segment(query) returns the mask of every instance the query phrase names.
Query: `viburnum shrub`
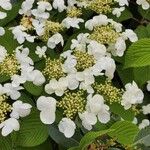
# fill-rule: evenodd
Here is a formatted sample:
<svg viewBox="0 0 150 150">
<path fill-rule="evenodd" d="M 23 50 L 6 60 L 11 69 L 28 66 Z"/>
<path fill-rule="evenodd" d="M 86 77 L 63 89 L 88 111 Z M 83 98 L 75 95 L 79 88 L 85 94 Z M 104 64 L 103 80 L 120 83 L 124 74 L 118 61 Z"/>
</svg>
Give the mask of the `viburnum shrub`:
<svg viewBox="0 0 150 150">
<path fill-rule="evenodd" d="M 150 12 L 150 0 L 11 0 L 0 0 L 0 127 L 1 131 L 0 138 L 0 150 L 104 150 L 146 150 L 150 149 L 150 123 L 149 119 L 150 109 Z"/>
</svg>

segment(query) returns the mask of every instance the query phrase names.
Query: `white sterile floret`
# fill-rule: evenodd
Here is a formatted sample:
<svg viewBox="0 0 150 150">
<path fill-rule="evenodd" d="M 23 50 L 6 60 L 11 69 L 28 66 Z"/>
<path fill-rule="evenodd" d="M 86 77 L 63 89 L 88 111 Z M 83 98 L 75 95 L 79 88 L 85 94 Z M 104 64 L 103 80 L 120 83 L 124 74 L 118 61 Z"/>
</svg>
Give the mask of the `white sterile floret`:
<svg viewBox="0 0 150 150">
<path fill-rule="evenodd" d="M 150 81 L 147 81 L 147 90 L 150 91 Z"/>
<path fill-rule="evenodd" d="M 90 41 L 90 42 L 87 48 L 88 48 L 88 54 L 93 55 L 96 60 L 99 60 L 101 57 L 106 55 L 106 49 L 105 45 L 99 43 L 95 41 Z"/>
<path fill-rule="evenodd" d="M 0 11 L 0 19 L 3 19 L 7 17 L 7 13 L 3 12 Z"/>
<path fill-rule="evenodd" d="M 19 131 L 20 127 L 20 125 L 18 121 L 19 120 L 17 120 L 14 118 L 10 118 L 6 120 L 0 124 L 0 129 L 2 129 L 2 135 L 5 136 L 9 135 L 12 131 L 13 133 L 13 129 L 15 131 Z"/>
<path fill-rule="evenodd" d="M 66 18 L 62 21 L 62 25 L 68 29 L 71 27 L 79 29 L 80 28 L 79 23 L 83 23 L 85 21 L 83 19 L 74 17 L 75 18 L 68 17 Z"/>
<path fill-rule="evenodd" d="M 75 123 L 70 119 L 68 118 L 63 118 L 60 122 L 58 126 L 60 132 L 62 132 L 65 136 L 66 138 L 70 138 L 74 135 L 76 127 Z"/>
<path fill-rule="evenodd" d="M 4 90 L 7 96 L 10 96 L 11 99 L 16 100 L 21 96 L 21 93 L 18 91 L 23 89 L 23 87 L 22 86 L 14 87 L 13 87 L 12 83 L 7 83 L 5 84 L 4 85 Z"/>
<path fill-rule="evenodd" d="M 115 61 L 110 57 L 106 56 L 107 57 L 101 57 L 92 68 L 94 76 L 95 75 L 96 76 L 103 75 L 102 71 L 104 70 L 105 71 L 105 75 L 110 79 L 113 79 L 114 75 L 114 73 L 116 69 Z"/>
<path fill-rule="evenodd" d="M 55 93 L 57 96 L 62 96 L 67 88 L 68 86 L 68 82 L 67 78 L 63 77 L 61 77 L 58 81 L 55 79 L 51 79 L 49 83 L 45 86 L 45 89 L 46 93 L 51 94 Z"/>
<path fill-rule="evenodd" d="M 50 14 L 51 13 L 45 11 L 49 11 L 52 10 L 51 4 L 49 2 L 41 1 L 37 3 L 38 5 L 37 9 L 34 9 L 31 11 L 32 13 L 36 18 L 37 19 L 44 19 L 44 20 L 49 18 Z"/>
<path fill-rule="evenodd" d="M 122 12 L 125 10 L 125 7 L 122 7 L 118 8 L 114 8 L 112 12 L 112 14 L 118 16 L 116 17 L 120 17 Z"/>
<path fill-rule="evenodd" d="M 59 12 L 61 12 L 65 10 L 66 8 L 64 0 L 53 0 L 53 5 L 54 9 L 58 9 Z"/>
<path fill-rule="evenodd" d="M 26 78 L 24 76 L 16 75 L 16 74 L 11 77 L 12 82 L 12 86 L 15 87 L 21 86 L 19 85 L 22 84 L 26 82 Z"/>
<path fill-rule="evenodd" d="M 128 39 L 132 42 L 136 42 L 138 39 L 137 35 L 136 34 L 133 30 L 129 29 L 126 29 L 125 32 L 122 33 L 122 34 L 126 41 L 126 39 Z"/>
<path fill-rule="evenodd" d="M 33 65 L 34 64 L 33 61 L 29 56 L 29 48 L 23 48 L 23 46 L 18 46 L 20 47 L 17 47 L 15 51 L 16 51 L 16 57 L 18 61 L 20 64 L 21 65 L 28 65 L 26 64 Z"/>
<path fill-rule="evenodd" d="M 0 95 L 1 95 L 5 94 L 5 90 L 3 86 L 0 84 Z"/>
<path fill-rule="evenodd" d="M 107 25 L 109 21 L 109 20 L 106 15 L 105 15 L 99 14 L 101 15 L 95 16 L 91 19 L 89 20 L 85 23 L 85 27 L 90 30 L 93 30 L 94 27 L 102 25 Z"/>
<path fill-rule="evenodd" d="M 91 127 L 97 123 L 97 118 L 95 114 L 87 112 L 86 110 L 85 112 L 81 114 L 80 112 L 79 115 L 79 116 L 82 121 L 82 124 L 85 129 L 90 130 L 93 128 Z"/>
<path fill-rule="evenodd" d="M 62 35 L 59 33 L 54 34 L 52 37 L 51 37 L 48 39 L 47 46 L 52 49 L 54 49 L 56 46 L 57 45 L 60 43 L 63 47 L 64 43 L 64 41 Z"/>
<path fill-rule="evenodd" d="M 88 37 L 89 35 L 89 33 L 85 33 L 84 35 L 84 33 L 80 33 L 77 37 L 77 39 L 74 39 L 70 42 L 72 42 L 71 45 L 71 49 L 85 50 L 86 49 L 86 45 L 89 41 Z"/>
<path fill-rule="evenodd" d="M 7 50 L 5 49 L 6 48 L 0 45 L 0 63 L 3 62 L 3 61 L 5 58 L 7 54 Z"/>
<path fill-rule="evenodd" d="M 139 124 L 139 128 L 140 130 L 145 128 L 150 125 L 150 121 L 147 119 L 143 119 L 141 123 Z"/>
<path fill-rule="evenodd" d="M 14 40 L 15 38 L 18 42 L 20 44 L 24 43 L 25 39 L 26 40 L 33 43 L 35 38 L 36 38 L 36 36 L 32 36 L 28 34 L 24 31 L 26 31 L 26 28 L 20 25 L 15 27 L 9 28 L 11 29 L 14 36 Z"/>
<path fill-rule="evenodd" d="M 5 31 L 3 27 L 0 27 L 0 36 L 3 36 L 5 33 Z"/>
<path fill-rule="evenodd" d="M 150 114 L 150 104 L 149 104 L 145 106 L 142 106 L 142 108 L 143 114 L 148 115 L 146 114 Z"/>
<path fill-rule="evenodd" d="M 12 5 L 10 0 L 7 0 L 3 1 L 5 0 L 0 0 L 0 7 L 1 7 L 6 10 L 11 10 L 12 9 Z"/>
<path fill-rule="evenodd" d="M 42 96 L 38 98 L 37 103 L 37 107 L 39 111 L 40 109 L 40 117 L 41 121 L 45 124 L 52 124 L 55 120 L 56 115 L 55 117 L 56 105 L 56 100 L 52 97 L 48 97 Z"/>
<path fill-rule="evenodd" d="M 129 83 L 125 85 L 125 89 L 126 89 L 124 93 L 123 94 L 121 104 L 126 110 L 130 108 L 132 105 L 137 104 L 141 104 L 143 101 L 144 95 L 141 89 L 139 89 L 137 85 L 134 81 L 131 83 Z"/>
<path fill-rule="evenodd" d="M 124 6 L 127 5 L 128 7 L 129 3 L 128 0 L 114 0 L 119 3 L 120 6 Z"/>
<path fill-rule="evenodd" d="M 150 8 L 150 5 L 147 0 L 138 0 L 135 2 L 139 5 L 142 5 L 142 7 L 145 11 L 146 10 Z"/>
<path fill-rule="evenodd" d="M 12 111 L 10 115 L 11 118 L 19 119 L 21 117 L 25 117 L 29 115 L 31 111 L 32 106 L 31 105 L 27 103 L 23 103 L 22 101 L 18 100 L 17 101 L 13 103 L 12 107 Z"/>
<path fill-rule="evenodd" d="M 33 6 L 33 4 L 35 0 L 26 0 L 22 3 L 21 8 L 19 11 L 19 14 L 23 15 L 23 14 L 27 16 L 30 16 L 31 14 L 31 10 Z"/>
<path fill-rule="evenodd" d="M 42 47 L 38 46 L 37 45 L 35 53 L 39 56 L 39 58 L 45 57 L 46 56 L 45 53 L 47 49 L 47 47 L 45 46 Z"/>
</svg>

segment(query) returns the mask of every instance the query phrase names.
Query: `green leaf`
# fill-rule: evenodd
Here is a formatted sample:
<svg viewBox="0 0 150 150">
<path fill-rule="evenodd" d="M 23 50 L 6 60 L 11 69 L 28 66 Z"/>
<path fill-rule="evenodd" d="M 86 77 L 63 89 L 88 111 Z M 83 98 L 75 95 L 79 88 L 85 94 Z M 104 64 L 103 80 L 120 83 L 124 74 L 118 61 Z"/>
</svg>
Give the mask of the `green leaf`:
<svg viewBox="0 0 150 150">
<path fill-rule="evenodd" d="M 0 75 L 0 83 L 6 82 L 6 81 L 10 80 L 10 77 L 5 75 Z"/>
<path fill-rule="evenodd" d="M 61 145 L 66 148 L 75 147 L 73 146 L 78 146 L 79 142 L 73 137 L 71 138 L 67 138 L 63 135 L 65 134 L 60 133 L 59 129 L 58 131 L 58 126 L 54 124 L 53 124 L 49 126 L 49 134 L 52 139 L 57 143 L 60 145 Z"/>
<path fill-rule="evenodd" d="M 121 121 L 117 122 L 110 127 L 110 129 L 114 129 L 115 130 L 107 134 L 113 138 L 117 138 L 116 139 L 120 144 L 127 145 L 133 144 L 135 138 L 139 131 L 138 127 L 134 124 L 130 122 L 126 121 Z"/>
<path fill-rule="evenodd" d="M 117 103 L 114 103 L 110 105 L 110 111 L 113 112 L 113 113 L 118 115 L 125 120 L 129 121 L 133 121 L 134 117 L 134 115 L 133 111 L 129 110 L 125 110 L 124 107 Z"/>
<path fill-rule="evenodd" d="M 4 138 L 1 134 L 0 132 L 0 149 L 3 150 L 12 150 L 12 142 L 10 136 L 5 137 Z"/>
<path fill-rule="evenodd" d="M 24 84 L 24 88 L 30 93 L 35 96 L 40 96 L 43 91 L 43 86 L 37 86 L 35 85 L 31 82 L 27 82 Z"/>
<path fill-rule="evenodd" d="M 150 65 L 150 39 L 146 38 L 144 39 L 142 39 L 131 45 L 127 51 L 125 58 L 125 64 L 124 68 L 137 67 L 142 67 Z"/>
<path fill-rule="evenodd" d="M 20 1 L 12 5 L 13 6 L 11 10 L 6 12 L 7 13 L 7 17 L 4 19 L 0 21 L 0 26 L 4 26 L 14 19 L 15 18 L 17 17 L 20 7 L 23 1 L 24 0 L 20 0 Z"/>
<path fill-rule="evenodd" d="M 144 144 L 146 146 L 150 146 L 150 127 L 148 127 L 146 128 L 141 130 L 136 137 L 134 143 L 134 145 L 140 144 Z"/>
<path fill-rule="evenodd" d="M 36 110 L 32 110 L 31 114 L 27 117 L 22 119 L 24 120 L 21 121 L 21 127 L 18 133 L 17 134 L 16 142 L 15 145 L 18 146 L 27 147 L 31 147 L 39 145 L 46 141 L 46 140 L 48 137 L 48 130 L 47 126 L 43 124 L 40 120 L 39 116 L 40 116 L 39 112 Z"/>
<path fill-rule="evenodd" d="M 141 8 L 143 7 L 139 6 L 138 10 L 143 18 L 149 20 L 150 20 L 150 9 L 146 10 L 145 10 Z"/>
<path fill-rule="evenodd" d="M 4 46 L 6 48 L 7 52 L 11 54 L 12 52 L 13 54 L 13 52 L 16 48 L 18 45 L 17 41 L 15 40 L 14 39 L 13 35 L 11 31 L 7 29 L 5 29 L 5 33 L 4 36 L 0 36 L 0 45 Z"/>
</svg>

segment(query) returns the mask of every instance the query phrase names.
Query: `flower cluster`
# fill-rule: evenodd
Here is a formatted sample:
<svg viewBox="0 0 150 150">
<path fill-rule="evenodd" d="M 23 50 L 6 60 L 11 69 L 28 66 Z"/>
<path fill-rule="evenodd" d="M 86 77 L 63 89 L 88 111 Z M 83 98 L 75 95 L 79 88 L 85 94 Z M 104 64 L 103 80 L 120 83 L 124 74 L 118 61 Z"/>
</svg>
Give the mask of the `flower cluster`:
<svg viewBox="0 0 150 150">
<path fill-rule="evenodd" d="M 131 29 L 127 29 L 120 23 L 111 18 L 119 18 L 124 10 L 129 6 L 128 0 L 55 0 L 51 1 L 45 0 L 24 0 L 18 13 L 18 20 L 6 31 L 11 34 L 16 45 L 16 49 L 11 49 L 10 46 L 5 46 L 5 43 L 0 43 L 0 77 L 8 78 L 4 81 L 0 81 L 0 128 L 2 128 L 2 135 L 6 136 L 12 132 L 20 129 L 19 119 L 30 115 L 33 106 L 27 102 L 22 101 L 21 97 L 23 92 L 33 93 L 32 88 L 27 90 L 26 84 L 31 83 L 32 86 L 38 88 L 42 86 L 43 90 L 40 94 L 32 95 L 40 116 L 40 119 L 43 124 L 50 125 L 56 122 L 59 130 L 62 133 L 68 138 L 72 137 L 79 126 L 76 122 L 76 118 L 79 120 L 79 124 L 87 130 L 92 130 L 97 123 L 108 125 L 109 121 L 113 121 L 113 116 L 118 115 L 118 120 L 126 119 L 112 111 L 112 107 L 116 105 L 124 111 L 131 111 L 135 116 L 135 121 L 138 113 L 150 114 L 150 104 L 142 106 L 144 95 L 143 91 L 139 88 L 136 82 L 132 81 L 124 86 L 120 83 L 117 77 L 117 86 L 114 79 L 119 61 L 116 63 L 116 59 L 122 59 L 129 44 L 136 42 L 138 38 L 135 32 Z M 137 4 L 142 5 L 143 9 L 148 9 L 150 6 L 149 0 L 137 0 Z M 4 3 L 0 0 L 0 7 L 5 10 L 10 10 L 12 6 L 9 0 Z M 150 124 L 148 120 L 144 119 L 139 125 L 140 129 L 144 128 Z M 7 17 L 7 13 L 0 11 L 0 19 Z M 4 28 L 0 27 L 0 37 L 6 34 Z M 150 91 L 150 81 L 148 81 L 147 89 Z M 92 16 L 87 16 L 87 11 L 91 11 Z M 57 121 L 57 111 L 61 114 Z"/>
</svg>

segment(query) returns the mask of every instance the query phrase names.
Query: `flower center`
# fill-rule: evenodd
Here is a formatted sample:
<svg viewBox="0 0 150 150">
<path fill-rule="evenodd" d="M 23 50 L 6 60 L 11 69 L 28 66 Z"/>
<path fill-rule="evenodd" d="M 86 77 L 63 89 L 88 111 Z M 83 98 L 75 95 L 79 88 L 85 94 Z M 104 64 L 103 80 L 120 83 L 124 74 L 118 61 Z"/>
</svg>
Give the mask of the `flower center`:
<svg viewBox="0 0 150 150">
<path fill-rule="evenodd" d="M 14 54 L 10 55 L 7 55 L 3 61 L 4 62 L 0 63 L 0 74 L 3 75 L 13 76 L 13 75 L 17 74 L 20 69 L 19 63 L 18 62 Z"/>
<path fill-rule="evenodd" d="M 10 113 L 12 109 L 11 105 L 6 102 L 7 101 L 7 97 L 5 95 L 1 95 L 0 98 L 0 123 L 2 123 L 6 118 L 8 114 L 9 113 Z"/>
<path fill-rule="evenodd" d="M 78 17 L 82 15 L 82 10 L 79 8 L 76 7 L 72 7 L 68 9 L 67 12 L 67 16 L 73 18 L 74 17 Z"/>
<path fill-rule="evenodd" d="M 97 93 L 103 95 L 104 99 L 111 104 L 114 103 L 120 103 L 120 102 L 122 98 L 123 90 L 121 89 L 119 89 L 113 86 L 110 81 L 107 81 L 103 84 L 95 84 L 94 87 Z"/>
<path fill-rule="evenodd" d="M 115 4 L 114 3 L 113 0 L 93 0 L 89 2 L 88 8 L 94 11 L 99 14 L 104 13 L 102 14 L 106 14 L 112 11 L 112 10 L 111 6 Z"/>
<path fill-rule="evenodd" d="M 32 20 L 31 22 L 30 17 L 24 16 L 23 17 L 21 20 L 20 24 L 29 30 L 31 30 L 33 28 L 32 24 Z"/>
<path fill-rule="evenodd" d="M 78 71 L 82 71 L 86 69 L 86 68 L 90 68 L 91 67 L 95 64 L 95 60 L 93 55 L 90 55 L 86 52 L 84 52 L 77 50 L 74 51 L 74 56 L 76 57 L 77 63 L 76 68 Z"/>
<path fill-rule="evenodd" d="M 65 72 L 64 74 L 62 67 L 62 63 L 61 59 L 57 59 L 51 60 L 50 58 L 46 58 L 46 66 L 43 72 L 43 74 L 47 76 L 49 80 L 53 78 L 58 79 L 64 76 L 65 76 Z"/>
<path fill-rule="evenodd" d="M 92 40 L 96 40 L 98 42 L 102 44 L 106 44 L 115 43 L 118 37 L 119 37 L 119 33 L 115 31 L 111 25 L 107 25 L 105 26 L 101 26 L 95 27 L 93 32 L 90 36 L 89 38 Z"/>
<path fill-rule="evenodd" d="M 84 111 L 85 107 L 85 102 L 84 93 L 83 91 L 79 91 L 75 93 L 66 92 L 64 96 L 60 102 L 58 102 L 57 106 L 63 109 L 64 111 L 64 115 L 69 118 L 72 119 L 74 118 L 76 114 L 80 112 L 81 114 Z"/>
</svg>

